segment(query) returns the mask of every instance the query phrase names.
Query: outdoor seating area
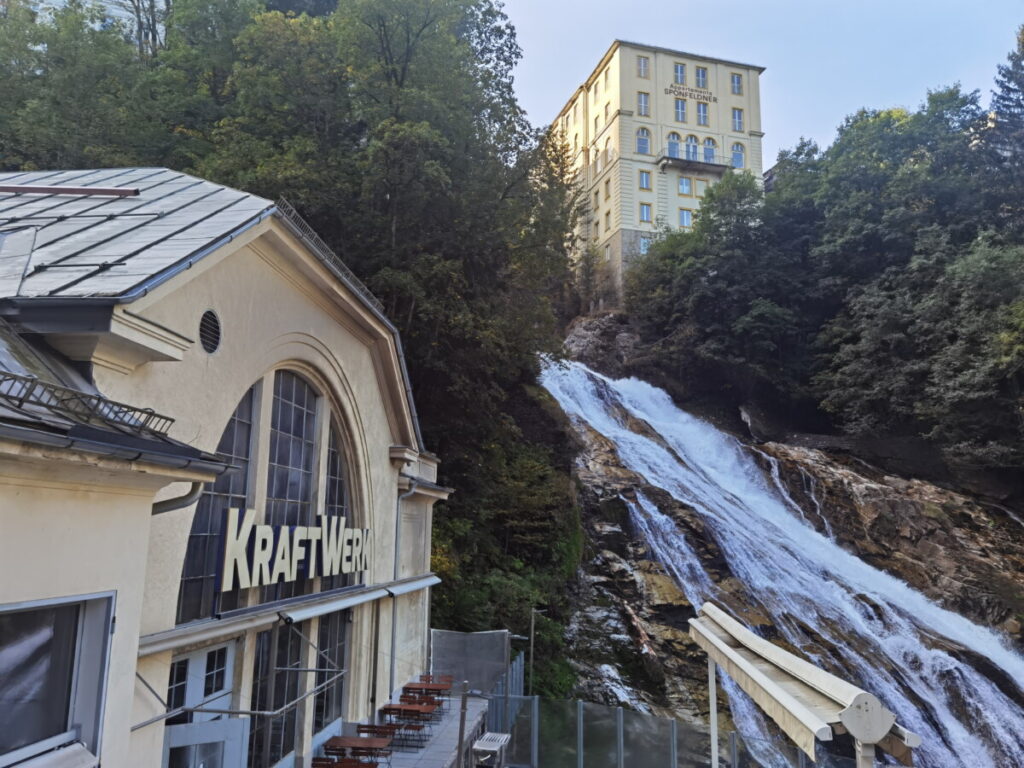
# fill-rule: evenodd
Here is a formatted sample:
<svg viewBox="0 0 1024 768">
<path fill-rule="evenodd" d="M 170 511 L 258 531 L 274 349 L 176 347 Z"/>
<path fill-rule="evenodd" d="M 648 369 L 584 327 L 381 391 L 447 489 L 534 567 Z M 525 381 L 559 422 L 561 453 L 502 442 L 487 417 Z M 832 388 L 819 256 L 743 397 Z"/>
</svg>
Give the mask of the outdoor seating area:
<svg viewBox="0 0 1024 768">
<path fill-rule="evenodd" d="M 378 723 L 357 724 L 355 736 L 337 736 L 329 739 L 322 745 L 323 755 L 313 758 L 313 768 L 346 768 L 382 766 L 392 768 L 395 752 L 417 752 L 428 747 L 434 734 L 434 728 L 453 712 L 450 703 L 455 678 L 449 675 L 421 675 L 419 679 L 405 684 L 397 702 L 389 702 L 378 710 Z"/>
</svg>

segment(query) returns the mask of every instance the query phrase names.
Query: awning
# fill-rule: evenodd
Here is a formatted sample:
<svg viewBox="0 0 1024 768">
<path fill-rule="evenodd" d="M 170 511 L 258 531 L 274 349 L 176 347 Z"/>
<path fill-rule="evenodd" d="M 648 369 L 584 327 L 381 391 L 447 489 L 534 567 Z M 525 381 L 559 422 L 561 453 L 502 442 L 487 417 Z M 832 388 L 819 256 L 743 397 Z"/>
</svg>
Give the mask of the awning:
<svg viewBox="0 0 1024 768">
<path fill-rule="evenodd" d="M 335 598 L 315 603 L 298 608 L 279 611 L 277 615 L 288 624 L 296 623 L 349 608 L 378 599 L 389 596 L 388 589 L 375 589 L 352 595 L 341 595 Z"/>
<path fill-rule="evenodd" d="M 424 589 L 435 585 L 441 583 L 441 579 L 435 575 L 421 577 L 421 578 L 387 587 L 386 590 L 391 597 L 407 594 Z"/>
</svg>

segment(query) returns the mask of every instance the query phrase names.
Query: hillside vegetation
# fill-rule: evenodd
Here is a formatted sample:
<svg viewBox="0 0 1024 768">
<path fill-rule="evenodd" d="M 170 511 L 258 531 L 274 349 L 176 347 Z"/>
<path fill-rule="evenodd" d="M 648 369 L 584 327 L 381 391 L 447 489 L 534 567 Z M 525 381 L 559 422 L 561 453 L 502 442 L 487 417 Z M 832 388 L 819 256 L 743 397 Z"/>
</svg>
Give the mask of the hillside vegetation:
<svg viewBox="0 0 1024 768">
<path fill-rule="evenodd" d="M 631 271 L 627 292 L 628 311 L 640 324 L 651 354 L 693 393 L 714 389 L 737 402 L 758 401 L 797 422 L 820 428 L 825 419 L 854 437 L 919 439 L 938 450 L 952 469 L 1015 474 L 1024 462 L 1024 35 L 999 71 L 990 113 L 982 108 L 979 93 L 964 93 L 956 86 L 929 93 L 919 109 L 860 110 L 841 125 L 835 142 L 824 151 L 808 141 L 780 155 L 772 188 L 766 195 L 750 174 L 730 174 L 707 194 L 693 232 L 666 234 Z"/>
<path fill-rule="evenodd" d="M 573 211 L 565 155 L 529 125 L 512 92 L 511 70 L 520 55 L 513 30 L 494 0 L 369 0 L 273 2 L 269 8 L 256 0 L 131 0 L 103 5 L 72 0 L 50 10 L 28 0 L 3 0 L 0 5 L 0 166 L 6 170 L 160 165 L 180 169 L 274 199 L 285 196 L 382 300 L 402 335 L 426 445 L 442 457 L 441 481 L 457 491 L 436 513 L 434 566 L 445 582 L 435 592 L 434 625 L 469 631 L 505 627 L 525 634 L 533 605 L 549 608 L 538 622 L 538 690 L 558 695 L 572 683 L 561 647 L 565 593 L 579 556 L 579 536 L 564 438 L 534 392 L 538 351 L 557 350 L 556 318 L 562 300 Z"/>
</svg>

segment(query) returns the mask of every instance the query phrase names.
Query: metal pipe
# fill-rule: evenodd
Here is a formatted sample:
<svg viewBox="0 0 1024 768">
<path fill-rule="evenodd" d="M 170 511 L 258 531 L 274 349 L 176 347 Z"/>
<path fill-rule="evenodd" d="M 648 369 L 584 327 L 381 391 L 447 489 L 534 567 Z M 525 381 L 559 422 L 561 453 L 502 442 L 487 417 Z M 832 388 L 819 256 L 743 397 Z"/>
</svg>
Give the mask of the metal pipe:
<svg viewBox="0 0 1024 768">
<path fill-rule="evenodd" d="M 718 768 L 719 762 L 718 745 L 717 683 L 716 678 L 717 664 L 709 654 L 708 661 L 708 675 L 710 719 L 711 763 L 711 768 Z"/>
<path fill-rule="evenodd" d="M 402 502 L 413 495 L 419 487 L 416 479 L 410 479 L 410 489 L 396 498 L 396 514 L 394 548 L 393 580 L 397 581 L 399 577 L 401 545 L 401 520 Z M 389 687 L 389 698 L 394 692 L 397 667 L 397 604 L 397 596 L 392 596 L 392 608 Z"/>
<path fill-rule="evenodd" d="M 465 737 L 465 731 L 467 715 L 468 701 L 468 681 L 463 681 L 463 690 L 461 700 L 459 731 L 457 750 L 457 768 L 463 768 L 464 762 L 464 753 L 463 744 Z"/>
<path fill-rule="evenodd" d="M 123 197 L 138 196 L 141 191 L 137 188 L 74 187 L 70 186 L 11 185 L 0 185 L 0 192 L 4 193 L 25 194 L 40 194 L 90 196 L 102 196 Z"/>
<path fill-rule="evenodd" d="M 188 507 L 197 502 L 201 496 L 204 490 L 205 483 L 197 481 L 192 483 L 191 487 L 189 492 L 182 496 L 156 502 L 152 506 L 152 515 L 156 515 Z"/>
</svg>

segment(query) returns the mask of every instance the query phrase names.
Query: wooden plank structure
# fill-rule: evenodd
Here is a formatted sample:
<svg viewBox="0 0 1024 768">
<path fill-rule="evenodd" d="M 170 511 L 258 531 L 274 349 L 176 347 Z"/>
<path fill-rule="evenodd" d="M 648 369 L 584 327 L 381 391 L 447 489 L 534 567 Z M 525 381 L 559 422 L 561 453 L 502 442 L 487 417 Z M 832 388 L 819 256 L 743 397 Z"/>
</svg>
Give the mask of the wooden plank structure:
<svg viewBox="0 0 1024 768">
<path fill-rule="evenodd" d="M 690 637 L 708 654 L 712 720 L 712 766 L 717 768 L 717 709 L 715 705 L 715 669 L 720 666 L 788 736 L 798 748 L 814 759 L 816 741 L 830 741 L 837 735 L 848 734 L 853 738 L 857 755 L 857 768 L 873 768 L 876 746 L 906 765 L 913 765 L 912 750 L 921 744 L 921 738 L 898 725 L 893 714 L 873 695 L 833 675 L 756 635 L 709 601 L 702 606 L 697 618 L 690 620 Z"/>
</svg>

